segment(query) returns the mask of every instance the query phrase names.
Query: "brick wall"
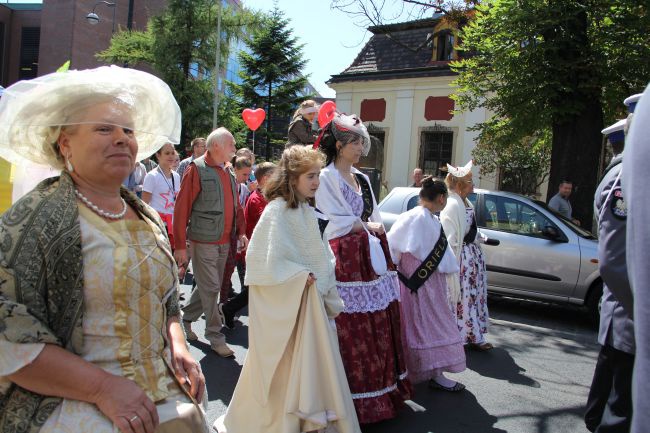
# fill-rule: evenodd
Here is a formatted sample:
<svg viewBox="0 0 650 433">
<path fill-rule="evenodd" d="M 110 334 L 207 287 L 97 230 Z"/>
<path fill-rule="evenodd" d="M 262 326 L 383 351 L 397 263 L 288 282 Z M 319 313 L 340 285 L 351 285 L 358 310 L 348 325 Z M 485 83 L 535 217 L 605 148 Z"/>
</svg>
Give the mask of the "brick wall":
<svg viewBox="0 0 650 433">
<path fill-rule="evenodd" d="M 101 3 L 95 8 L 95 12 L 100 18 L 100 22 L 93 26 L 87 22 L 86 15 L 92 11 L 96 0 L 43 0 L 41 38 L 41 48 L 39 62 L 39 75 L 53 72 L 67 60 L 71 60 L 71 68 L 78 69 L 94 68 L 104 64 L 95 59 L 95 54 L 108 48 L 110 41 L 113 24 L 113 9 Z M 145 29 L 149 17 L 160 13 L 166 5 L 166 0 L 134 0 L 133 29 L 140 30 Z M 111 0 L 117 4 L 115 10 L 115 32 L 127 29 L 127 21 L 129 0 Z"/>
</svg>

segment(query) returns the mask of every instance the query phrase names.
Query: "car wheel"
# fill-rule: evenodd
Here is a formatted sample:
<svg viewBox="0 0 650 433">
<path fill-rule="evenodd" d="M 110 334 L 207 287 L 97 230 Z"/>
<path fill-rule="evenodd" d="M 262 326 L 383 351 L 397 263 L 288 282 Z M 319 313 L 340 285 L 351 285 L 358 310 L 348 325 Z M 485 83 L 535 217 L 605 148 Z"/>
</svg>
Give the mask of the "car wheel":
<svg viewBox="0 0 650 433">
<path fill-rule="evenodd" d="M 602 298 L 603 288 L 603 283 L 601 279 L 593 284 L 591 290 L 590 290 L 586 300 L 585 305 L 587 308 L 588 316 L 590 321 L 593 325 L 598 326 L 600 321 L 600 310 Z"/>
</svg>

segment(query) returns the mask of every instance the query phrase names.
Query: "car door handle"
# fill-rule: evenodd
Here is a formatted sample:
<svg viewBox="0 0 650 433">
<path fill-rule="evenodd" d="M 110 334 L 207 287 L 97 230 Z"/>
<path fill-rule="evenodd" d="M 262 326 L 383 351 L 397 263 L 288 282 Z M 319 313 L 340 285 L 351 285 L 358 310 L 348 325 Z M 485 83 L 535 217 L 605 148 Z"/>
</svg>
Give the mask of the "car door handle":
<svg viewBox="0 0 650 433">
<path fill-rule="evenodd" d="M 493 238 L 487 238 L 484 243 L 487 245 L 494 246 L 499 246 L 500 244 L 500 240 Z"/>
</svg>

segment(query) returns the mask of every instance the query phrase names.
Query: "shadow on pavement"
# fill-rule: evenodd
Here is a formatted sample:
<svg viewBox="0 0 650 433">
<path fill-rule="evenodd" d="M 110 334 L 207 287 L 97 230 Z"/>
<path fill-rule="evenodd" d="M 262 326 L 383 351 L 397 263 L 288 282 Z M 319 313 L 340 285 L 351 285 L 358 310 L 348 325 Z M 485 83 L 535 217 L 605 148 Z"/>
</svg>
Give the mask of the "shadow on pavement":
<svg viewBox="0 0 650 433">
<path fill-rule="evenodd" d="M 217 400 L 221 400 L 227 405 L 230 401 L 242 367 L 237 362 L 235 358 L 223 358 L 212 351 L 209 344 L 199 341 L 191 341 L 191 345 L 205 353 L 205 356 L 200 360 L 201 368 L 205 377 L 209 401 Z"/>
<path fill-rule="evenodd" d="M 533 420 L 534 427 L 531 426 L 531 430 L 526 433 L 557 433 L 561 432 L 574 433 L 589 432 L 583 426 L 584 406 L 569 407 L 541 412 L 519 412 L 500 416 L 499 419 L 503 421 L 508 421 L 508 419 L 526 419 Z"/>
<path fill-rule="evenodd" d="M 363 433 L 386 432 L 384 431 L 411 433 L 466 433 L 470 432 L 483 433 L 508 433 L 504 430 L 495 428 L 494 424 L 498 421 L 497 417 L 490 415 L 478 402 L 474 394 L 467 390 L 456 393 L 429 390 L 425 383 L 415 386 L 415 396 L 413 400 L 426 408 L 426 412 L 413 412 L 409 409 L 402 410 L 397 418 L 374 424 L 362 426 Z"/>
<path fill-rule="evenodd" d="M 597 327 L 591 323 L 585 309 L 576 305 L 558 304 L 550 304 L 546 302 L 512 298 L 490 294 L 488 302 L 491 318 L 509 321 L 544 328 L 578 334 L 584 333 L 593 334 L 597 332 Z"/>
<path fill-rule="evenodd" d="M 482 376 L 501 380 L 505 380 L 510 383 L 528 386 L 535 388 L 540 388 L 539 382 L 525 375 L 526 370 L 518 365 L 506 349 L 500 347 L 496 347 L 486 352 L 477 352 L 469 350 L 466 353 L 467 368 L 474 371 Z"/>
<path fill-rule="evenodd" d="M 235 320 L 235 329 L 229 329 L 224 327 L 221 332 L 226 336 L 227 343 L 232 345 L 236 345 L 248 349 L 249 345 L 248 338 L 248 319 L 248 307 L 244 307 L 238 314 L 242 318 Z"/>
</svg>

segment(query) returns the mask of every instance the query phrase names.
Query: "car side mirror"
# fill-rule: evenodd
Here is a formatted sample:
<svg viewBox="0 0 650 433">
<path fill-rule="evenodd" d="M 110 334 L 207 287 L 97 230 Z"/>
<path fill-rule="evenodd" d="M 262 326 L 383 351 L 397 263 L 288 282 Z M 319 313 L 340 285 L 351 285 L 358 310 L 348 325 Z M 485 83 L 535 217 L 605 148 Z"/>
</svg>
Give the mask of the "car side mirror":
<svg viewBox="0 0 650 433">
<path fill-rule="evenodd" d="M 549 239 L 558 241 L 560 237 L 560 234 L 556 228 L 552 226 L 545 226 L 541 232 L 543 236 Z"/>
</svg>

